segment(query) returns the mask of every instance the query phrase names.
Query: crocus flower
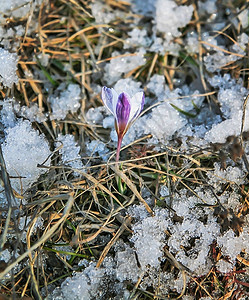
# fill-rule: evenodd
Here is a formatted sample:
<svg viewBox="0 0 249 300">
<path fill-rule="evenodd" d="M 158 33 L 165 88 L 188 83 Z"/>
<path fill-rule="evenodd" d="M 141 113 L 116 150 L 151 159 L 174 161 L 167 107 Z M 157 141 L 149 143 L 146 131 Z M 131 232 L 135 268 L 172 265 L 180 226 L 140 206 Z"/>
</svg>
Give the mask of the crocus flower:
<svg viewBox="0 0 249 300">
<path fill-rule="evenodd" d="M 115 126 L 118 137 L 117 153 L 116 157 L 116 161 L 119 161 L 119 156 L 122 140 L 125 134 L 131 125 L 138 117 L 143 109 L 145 96 L 144 97 L 144 92 L 139 92 L 131 97 L 128 93 L 123 92 L 119 94 L 112 88 L 111 89 L 104 86 L 102 89 L 102 99 L 104 104 L 109 111 L 114 115 L 115 121 Z"/>
</svg>

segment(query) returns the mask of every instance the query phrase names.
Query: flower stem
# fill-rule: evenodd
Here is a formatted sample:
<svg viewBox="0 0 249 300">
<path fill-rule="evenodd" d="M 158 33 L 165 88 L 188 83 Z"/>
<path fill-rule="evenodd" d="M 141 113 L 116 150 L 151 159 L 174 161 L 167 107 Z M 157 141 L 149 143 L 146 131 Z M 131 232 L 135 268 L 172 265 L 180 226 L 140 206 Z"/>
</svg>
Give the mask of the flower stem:
<svg viewBox="0 0 249 300">
<path fill-rule="evenodd" d="M 118 137 L 117 149 L 116 156 L 116 162 L 120 161 L 119 160 L 121 146 L 123 137 L 124 136 L 120 135 Z"/>
</svg>

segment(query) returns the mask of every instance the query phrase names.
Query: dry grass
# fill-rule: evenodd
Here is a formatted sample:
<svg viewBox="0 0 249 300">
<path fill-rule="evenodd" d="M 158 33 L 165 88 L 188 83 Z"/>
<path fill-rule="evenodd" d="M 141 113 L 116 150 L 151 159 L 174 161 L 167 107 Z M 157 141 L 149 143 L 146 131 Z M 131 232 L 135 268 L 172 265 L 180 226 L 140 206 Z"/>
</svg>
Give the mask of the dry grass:
<svg viewBox="0 0 249 300">
<path fill-rule="evenodd" d="M 2 176 L 2 184 L 9 196 L 10 206 L 2 210 L 4 216 L 0 222 L 1 238 L 1 247 L 12 250 L 19 255 L 13 256 L 9 264 L 1 263 L 1 280 L 8 273 L 11 278 L 1 283 L 1 294 L 14 299 L 42 299 L 41 288 L 47 289 L 53 283 L 59 285 L 64 278 L 71 275 L 74 270 L 80 271 L 82 268 L 76 265 L 81 258 L 98 260 L 98 268 L 120 236 L 127 237 L 131 232 L 131 217 L 124 217 L 125 209 L 135 203 L 142 203 L 150 214 L 154 215 L 152 209 L 143 198 L 141 191 L 145 187 L 150 191 L 155 206 L 165 206 L 158 193 L 160 184 L 166 183 L 170 189 L 172 202 L 176 192 L 184 187 L 193 193 L 196 186 L 203 186 L 213 191 L 206 181 L 206 173 L 213 168 L 213 163 L 229 156 L 239 163 L 243 158 L 243 143 L 239 140 L 229 140 L 223 145 L 213 145 L 208 149 L 189 149 L 188 153 L 179 152 L 180 142 L 176 140 L 163 153 L 159 153 L 146 145 L 146 137 L 122 149 L 122 169 L 117 168 L 111 159 L 107 164 L 100 164 L 98 159 L 88 158 L 95 163 L 75 179 L 72 174 L 73 170 L 59 164 L 58 150 L 53 153 L 51 167 L 27 193 L 15 196 L 25 200 L 17 214 L 12 202 L 13 196 L 1 154 Z M 20 57 L 18 69 L 19 83 L 14 89 L 1 89 L 2 97 L 13 96 L 23 105 L 38 104 L 41 111 L 52 112 L 47 99 L 61 82 L 80 84 L 82 90 L 81 109 L 79 115 L 69 115 L 63 122 L 49 121 L 34 125 L 41 133 L 45 134 L 52 147 L 59 133 L 72 133 L 82 146 L 86 138 L 95 138 L 105 141 L 108 134 L 104 129 L 86 123 L 85 114 L 89 108 L 102 105 L 100 96 L 93 96 L 92 83 L 100 84 L 103 73 L 103 63 L 112 60 L 111 53 L 122 46 L 127 36 L 125 30 L 129 25 L 130 19 L 117 20 L 110 25 L 106 24 L 95 24 L 89 6 L 92 1 L 76 0 L 43 1 L 38 12 L 30 12 L 31 22 L 26 19 L 20 20 L 11 19 L 7 27 L 22 24 L 26 25 L 26 35 L 20 42 L 18 53 Z M 197 299 L 203 296 L 210 296 L 216 291 L 218 300 L 237 299 L 248 286 L 244 271 L 249 265 L 248 259 L 239 255 L 235 270 L 226 276 L 218 273 L 214 267 L 204 278 L 197 278 L 179 264 L 171 253 L 165 248 L 166 263 L 164 269 L 179 272 L 188 273 L 191 277 L 191 282 L 184 286 L 182 293 L 186 290 Z M 174 88 L 174 80 L 179 72 L 189 72 L 189 61 L 187 56 L 176 58 L 166 54 L 163 58 L 156 54 L 150 54 L 144 66 L 133 70 L 124 76 L 132 76 L 146 83 L 153 74 L 163 73 L 171 90 Z M 217 106 L 216 91 L 210 89 L 205 79 L 202 55 L 206 52 L 203 40 L 200 44 L 200 56 L 191 58 L 197 63 L 205 97 L 212 105 Z M 248 186 L 239 186 L 242 199 L 240 214 L 236 216 L 229 212 L 227 218 L 232 214 L 235 225 L 231 222 L 227 225 L 239 234 L 242 226 L 241 217 L 248 214 Z M 223 72 L 229 72 L 244 79 L 244 83 L 247 88 L 248 70 L 248 56 L 243 56 L 243 59 L 225 66 Z M 136 286 L 131 287 L 133 299 L 163 299 L 154 291 L 140 291 L 138 281 Z M 223 31 L 216 33 L 228 36 L 231 43 L 236 43 L 236 35 L 240 34 L 240 28 L 234 29 L 230 23 Z M 129 5 L 123 1 L 106 1 L 110 7 L 122 9 L 127 15 L 131 15 Z M 18 229 L 21 215 L 32 218 L 26 231 Z M 187 30 L 196 29 L 201 37 L 200 21 L 195 8 L 195 19 Z M 37 57 L 41 54 L 50 55 L 50 62 L 47 68 L 42 67 Z M 39 217 L 44 218 L 44 227 L 37 230 L 35 235 L 30 234 Z M 210 252 L 214 262 L 220 259 L 220 253 L 216 245 L 212 245 Z M 63 246 L 68 245 L 72 247 L 70 252 L 53 247 L 59 242 Z M 107 245 L 100 242 L 99 236 L 111 236 Z M 217 206 L 210 206 L 210 214 L 218 207 L 222 208 L 217 194 Z M 172 292 L 168 299 L 181 298 L 181 295 Z M 37 22 L 37 29 L 28 34 L 33 22 Z M 8 232 L 16 236 L 11 242 L 6 238 Z M 227 182 L 224 191 L 229 189 L 233 182 Z M 94 52 L 96 47 L 101 47 L 98 56 Z M 22 233 L 27 232 L 23 242 Z M 64 255 L 70 255 L 71 259 L 66 259 Z M 12 272 L 13 268 L 18 268 L 18 272 Z M 248 137 L 244 133 L 244 140 Z M 205 205 L 205 199 L 201 199 Z"/>
</svg>

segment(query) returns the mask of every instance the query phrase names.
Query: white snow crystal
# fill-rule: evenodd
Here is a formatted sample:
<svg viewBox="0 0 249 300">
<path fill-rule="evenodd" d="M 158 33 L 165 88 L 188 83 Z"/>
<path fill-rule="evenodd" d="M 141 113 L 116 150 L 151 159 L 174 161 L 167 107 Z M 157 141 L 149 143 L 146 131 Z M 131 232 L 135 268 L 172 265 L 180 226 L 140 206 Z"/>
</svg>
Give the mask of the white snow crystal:
<svg viewBox="0 0 249 300">
<path fill-rule="evenodd" d="M 42 66 L 47 67 L 48 63 L 49 63 L 50 55 L 45 53 L 40 53 L 38 56 L 38 58 Z"/>
<path fill-rule="evenodd" d="M 153 43 L 150 48 L 150 51 L 152 52 L 161 53 L 159 54 L 164 54 L 165 52 L 164 45 L 163 47 L 164 42 L 162 38 L 160 37 L 154 37 L 153 39 Z"/>
<path fill-rule="evenodd" d="M 220 164 L 216 163 L 214 163 L 214 171 L 212 172 L 207 172 L 207 175 L 209 179 L 208 181 L 210 185 L 217 189 L 220 185 L 229 182 L 239 185 L 243 184 L 245 181 L 245 174 L 241 168 L 229 166 L 224 170 L 222 169 L 221 168 Z"/>
<path fill-rule="evenodd" d="M 117 9 L 116 10 L 112 9 L 111 8 L 111 7 L 103 3 L 99 0 L 94 2 L 91 5 L 92 15 L 94 16 L 96 23 L 101 24 L 107 24 L 113 20 L 118 17 L 121 17 L 122 19 L 123 13 L 123 12 Z"/>
<path fill-rule="evenodd" d="M 0 256 L 0 261 L 5 261 L 7 264 L 11 258 L 11 254 L 8 249 L 4 249 L 6 250 L 1 251 Z"/>
<path fill-rule="evenodd" d="M 169 195 L 169 190 L 167 186 L 166 185 L 162 185 L 164 186 L 161 186 L 160 191 L 160 195 L 163 197 L 168 197 Z"/>
<path fill-rule="evenodd" d="M 244 9 L 238 16 L 239 19 L 243 28 L 247 28 L 248 26 L 248 16 L 249 18 L 248 13 L 248 9 Z"/>
<path fill-rule="evenodd" d="M 134 242 L 134 246 L 136 250 L 139 262 L 141 266 L 142 270 L 144 270 L 149 266 L 157 268 L 160 264 L 160 260 L 163 255 L 163 248 L 164 244 L 163 242 L 165 238 L 165 231 L 167 228 L 169 223 L 167 219 L 168 212 L 162 210 L 156 216 L 152 217 L 151 216 L 144 219 L 140 222 L 135 223 L 132 227 L 132 229 L 134 232 L 132 238 L 131 236 L 131 241 Z"/>
<path fill-rule="evenodd" d="M 219 50 L 216 50 L 218 51 L 213 54 L 209 54 L 204 57 L 204 63 L 207 70 L 212 73 L 218 71 L 223 67 L 230 63 L 231 63 L 240 59 L 241 57 L 232 54 L 226 55 L 223 51 Z"/>
<path fill-rule="evenodd" d="M 7 1 L 1 1 L 1 8 L 0 19 L 4 18 L 3 17 L 2 14 L 15 17 L 23 17 L 29 12 L 31 8 L 31 4 L 30 1 L 26 0 L 11 0 Z M 40 1 L 36 1 L 33 3 L 37 4 L 41 2 Z"/>
<path fill-rule="evenodd" d="M 114 128 L 114 119 L 113 115 L 109 115 L 111 116 L 107 116 L 103 121 L 103 128 Z"/>
<path fill-rule="evenodd" d="M 96 263 L 92 262 L 81 272 L 75 272 L 71 278 L 68 277 L 62 284 L 60 288 L 56 288 L 50 296 L 46 299 L 49 300 L 67 299 L 74 300 L 96 300 L 94 299 L 102 300 L 109 299 L 109 296 L 114 293 L 120 297 L 120 299 L 128 299 L 129 292 L 126 298 L 127 291 L 122 283 L 116 283 L 115 264 L 112 258 L 106 257 L 101 267 L 96 269 Z"/>
<path fill-rule="evenodd" d="M 18 83 L 18 78 L 16 73 L 18 60 L 18 57 L 16 53 L 11 53 L 8 51 L 1 48 L 0 49 L 0 83 L 1 81 L 3 85 L 8 87 L 10 88 L 14 83 Z"/>
<path fill-rule="evenodd" d="M 146 30 L 144 29 L 140 30 L 139 28 L 135 28 L 130 32 L 128 34 L 130 37 L 125 40 L 124 49 L 132 47 L 137 47 L 139 46 L 146 47 L 149 45 L 150 41 L 148 37 L 148 34 Z"/>
<path fill-rule="evenodd" d="M 31 121 L 32 122 L 37 121 L 35 122 L 41 123 L 45 121 L 46 121 L 47 117 L 42 113 L 42 111 L 36 103 L 34 103 L 29 106 L 30 107 L 25 106 L 25 105 L 20 107 L 19 111 L 19 115 Z"/>
<path fill-rule="evenodd" d="M 138 266 L 135 256 L 135 251 L 128 245 L 124 243 L 123 242 L 122 249 L 117 249 L 115 254 L 116 266 L 116 273 L 117 279 L 121 282 L 126 281 L 124 280 L 129 280 L 135 284 L 138 279 L 139 275 L 141 271 Z M 122 248 L 119 246 L 115 248 Z M 120 240 L 119 245 L 121 242 Z"/>
<path fill-rule="evenodd" d="M 43 163 L 47 159 L 50 154 L 49 146 L 48 143 L 43 135 L 39 135 L 38 131 L 33 129 L 30 122 L 26 120 L 24 121 L 20 120 L 14 127 L 6 129 L 6 136 L 5 141 L 2 146 L 3 154 L 5 159 L 7 170 L 10 176 L 19 177 L 21 178 L 12 178 L 11 183 L 13 188 L 20 193 L 26 190 L 36 179 L 47 170 L 43 168 L 38 168 L 37 165 Z M 45 163 L 49 166 L 50 159 Z"/>
<path fill-rule="evenodd" d="M 240 134 L 241 128 L 242 112 L 239 112 L 237 116 L 237 117 L 230 119 L 225 120 L 218 124 L 214 124 L 211 130 L 207 132 L 205 136 L 205 140 L 214 143 L 225 143 L 228 136 L 237 136 Z M 249 130 L 249 124 L 247 121 L 245 128 L 245 130 Z"/>
<path fill-rule="evenodd" d="M 129 94 L 131 96 L 138 92 L 141 92 L 141 83 L 133 80 L 130 77 L 128 78 L 118 80 L 114 86 L 115 91 L 119 94 L 120 93 L 125 92 Z"/>
<path fill-rule="evenodd" d="M 57 139 L 59 141 L 56 143 L 56 147 L 60 147 L 59 152 L 61 154 L 63 163 L 71 167 L 71 168 L 80 170 L 84 169 L 83 163 L 82 163 L 80 154 L 80 148 L 75 141 L 74 136 L 69 134 L 65 135 L 62 135 L 60 133 Z M 74 174 L 79 176 L 80 174 L 81 173 L 74 172 Z"/>
<path fill-rule="evenodd" d="M 163 99 L 162 98 L 166 88 L 165 79 L 163 75 L 154 74 L 150 79 L 149 83 L 147 85 L 148 91 L 149 91 L 155 95 L 159 98 L 161 98 L 157 100 Z"/>
<path fill-rule="evenodd" d="M 12 49 L 12 51 L 17 51 L 20 44 L 21 39 L 19 38 L 22 37 L 24 35 L 25 29 L 22 25 L 18 25 L 11 28 L 8 28 L 0 27 L 0 36 L 1 40 L 0 43 L 3 47 L 4 49 L 8 49 L 8 50 Z M 1 12 L 0 14 L 0 22 L 1 20 Z M 14 36 L 14 41 L 13 39 Z"/>
<path fill-rule="evenodd" d="M 199 14 L 205 16 L 205 18 L 207 14 L 213 14 L 217 12 L 216 1 L 217 0 L 206 0 L 205 2 L 199 1 L 198 4 L 198 10 Z"/>
<path fill-rule="evenodd" d="M 0 261 L 4 261 L 5 263 L 9 263 L 9 261 L 10 261 L 12 257 L 13 259 L 18 257 L 19 255 L 19 249 L 11 251 L 11 252 L 7 249 L 6 249 L 0 252 Z M 12 271 L 15 274 L 21 270 L 22 269 L 22 265 L 20 264 L 16 264 L 14 268 L 5 275 L 1 280 L 1 281 L 3 285 L 5 281 L 9 281 L 10 280 L 12 276 Z"/>
<path fill-rule="evenodd" d="M 198 36 L 195 32 L 191 32 L 190 35 L 189 33 L 186 39 L 186 43 L 185 48 L 189 54 L 191 54 L 198 53 L 199 51 L 199 45 Z"/>
<path fill-rule="evenodd" d="M 198 276 L 206 274 L 211 266 L 211 262 L 208 255 L 210 248 L 211 244 L 216 237 L 219 232 L 219 227 L 216 223 L 212 221 L 205 225 L 199 220 L 189 217 L 185 218 L 183 222 L 171 228 L 172 236 L 169 238 L 168 243 L 170 252 L 176 253 L 176 259 L 192 271 Z M 190 247 L 190 241 L 191 239 L 195 240 L 195 246 Z M 183 250 L 185 247 L 189 247 L 192 249 L 188 250 Z"/>
<path fill-rule="evenodd" d="M 154 15 L 155 10 L 155 6 L 156 2 L 155 0 L 127 0 L 127 2 L 131 2 L 132 6 L 131 6 L 133 11 L 136 13 L 140 14 L 144 16 L 150 16 Z"/>
<path fill-rule="evenodd" d="M 16 123 L 16 118 L 14 113 L 14 109 L 13 109 L 15 101 L 14 98 L 9 98 L 2 101 L 1 102 L 2 107 L 1 114 L 1 122 L 6 128 L 13 127 Z"/>
<path fill-rule="evenodd" d="M 246 54 L 245 49 L 246 51 L 246 47 L 248 43 L 248 35 L 246 33 L 242 33 L 242 34 L 238 36 L 237 41 L 238 39 L 237 43 L 234 43 L 231 47 L 231 51 L 239 54 L 244 55 Z"/>
<path fill-rule="evenodd" d="M 245 40 L 245 36 L 241 37 L 238 37 L 238 44 L 236 43 L 232 45 L 229 49 L 226 49 L 222 44 L 218 44 L 216 39 L 208 34 L 209 33 L 202 34 L 202 38 L 204 42 L 204 47 L 208 50 L 213 50 L 214 52 L 213 54 L 207 53 L 207 54 L 204 58 L 204 62 L 207 70 L 210 72 L 214 73 L 215 72 L 220 71 L 220 69 L 226 65 L 238 60 L 242 58 L 242 57 L 238 55 L 234 55 L 237 53 L 241 55 L 245 55 L 245 44 L 246 44 Z M 226 51 L 230 50 L 231 54 L 227 54 Z M 225 51 L 222 51 L 223 48 Z"/>
<path fill-rule="evenodd" d="M 144 205 L 140 204 L 141 205 L 137 205 L 129 206 L 127 210 L 127 214 L 133 218 L 136 222 L 140 221 L 140 222 L 144 219 L 150 216 Z"/>
<path fill-rule="evenodd" d="M 98 291 L 100 282 L 105 273 L 103 269 L 96 269 L 94 264 L 92 263 L 82 272 L 73 274 L 73 277 L 69 277 L 64 281 L 59 289 L 61 294 L 61 299 L 84 300 L 84 299 L 88 300 L 93 299 L 91 294 L 95 294 Z M 51 296 L 53 300 L 55 300 L 59 298 Z M 52 293 L 56 295 L 56 290 Z"/>
<path fill-rule="evenodd" d="M 236 79 L 231 78 L 231 75 L 229 74 L 224 74 L 224 76 L 218 75 L 214 75 L 213 77 L 209 78 L 209 82 L 211 85 L 212 86 L 221 89 L 230 89 L 236 85 L 238 84 L 242 85 L 241 84 L 239 81 L 238 83 L 234 80 Z"/>
<path fill-rule="evenodd" d="M 87 111 L 86 115 L 86 119 L 89 123 L 94 124 L 102 124 L 104 116 L 104 113 L 108 113 L 104 106 L 102 106 L 95 108 L 91 108 Z"/>
<path fill-rule="evenodd" d="M 66 90 L 65 90 L 61 92 L 59 97 L 55 97 L 53 96 L 48 99 L 51 105 L 52 109 L 52 114 L 50 118 L 51 120 L 55 119 L 59 120 L 63 120 L 69 112 L 74 113 L 79 109 L 80 105 L 80 95 L 81 91 L 79 85 L 75 84 L 69 84 Z M 61 90 L 60 86 L 58 89 Z"/>
<path fill-rule="evenodd" d="M 210 246 L 220 233 L 220 228 L 214 217 L 210 216 L 210 211 L 205 211 L 202 207 L 196 206 L 201 200 L 195 196 L 187 196 L 187 190 L 182 190 L 180 195 L 176 196 L 173 202 L 173 208 L 178 216 L 183 217 L 182 222 L 178 222 L 168 228 L 171 233 L 167 243 L 169 247 L 169 251 L 174 254 L 176 259 L 192 271 L 198 276 L 203 275 L 209 272 L 211 265 L 211 261 L 209 257 Z M 205 215 L 207 219 L 206 225 L 200 220 Z M 212 203 L 212 199 L 208 199 L 208 194 L 205 198 L 208 203 Z M 198 190 L 195 191 L 199 196 Z"/>
<path fill-rule="evenodd" d="M 243 231 L 240 235 L 241 236 L 236 236 L 232 229 L 231 229 L 221 236 L 218 236 L 217 241 L 218 246 L 220 247 L 223 255 L 225 256 L 229 256 L 230 260 L 235 264 L 235 261 L 238 254 L 244 249 L 247 253 L 249 250 L 249 236 L 248 232 L 249 228 L 245 227 Z"/>
<path fill-rule="evenodd" d="M 220 271 L 220 272 L 225 274 L 230 272 L 231 270 L 232 272 L 233 266 L 231 263 L 221 259 L 221 261 L 220 259 L 216 265 L 217 270 Z"/>
<path fill-rule="evenodd" d="M 193 11 L 193 7 L 191 6 L 179 6 L 174 2 L 176 1 L 168 0 L 158 0 L 156 4 L 156 26 L 158 30 L 165 33 L 171 38 L 179 36 L 181 34 L 178 30 L 178 28 L 180 28 L 184 27 L 190 22 L 192 15 Z"/>
<path fill-rule="evenodd" d="M 187 120 L 183 117 L 182 117 L 178 111 L 169 104 L 169 103 L 166 102 L 161 104 L 154 108 L 153 108 L 152 112 L 147 118 L 145 122 L 146 126 L 143 131 L 147 134 L 152 134 L 153 136 L 159 140 L 165 140 L 170 137 L 177 131 L 181 129 L 185 124 L 186 126 Z"/>
<path fill-rule="evenodd" d="M 221 110 L 225 117 L 228 118 L 232 118 L 233 116 L 237 116 L 238 114 L 242 109 L 243 104 L 244 100 L 244 96 L 247 94 L 247 90 L 239 84 L 236 84 L 236 85 L 232 87 L 229 89 L 220 89 L 219 93 L 218 94 L 218 100 L 221 105 Z M 241 121 L 241 119 L 238 120 Z"/>
<path fill-rule="evenodd" d="M 237 83 L 228 76 L 221 77 L 216 75 L 210 82 L 214 86 L 219 86 L 218 99 L 220 104 L 220 108 L 223 114 L 226 119 L 218 124 L 214 124 L 211 130 L 207 132 L 205 136 L 205 140 L 214 143 L 218 142 L 220 143 L 224 143 L 227 137 L 233 135 L 238 136 L 241 130 L 242 116 L 242 111 L 244 99 L 248 91 L 239 83 Z M 249 110 L 249 106 L 247 106 L 246 109 L 244 127 L 244 131 L 249 131 L 249 115 L 248 117 Z"/>
<path fill-rule="evenodd" d="M 122 74 L 124 73 L 124 74 L 140 66 L 144 65 L 146 61 L 144 57 L 145 52 L 142 48 L 136 53 L 131 53 L 127 52 L 121 55 L 120 53 L 116 51 L 112 53 L 112 55 L 113 59 L 105 66 L 105 75 L 104 77 L 108 85 L 112 84 L 116 81 L 121 78 Z"/>
<path fill-rule="evenodd" d="M 194 297 L 189 295 L 184 295 L 182 298 L 182 300 L 194 300 Z"/>
<path fill-rule="evenodd" d="M 89 143 L 86 144 L 87 149 L 87 153 L 90 155 L 94 155 L 96 153 L 105 161 L 107 160 L 109 155 L 108 154 L 109 151 L 105 144 L 103 142 L 95 140 L 94 140 Z"/>
</svg>

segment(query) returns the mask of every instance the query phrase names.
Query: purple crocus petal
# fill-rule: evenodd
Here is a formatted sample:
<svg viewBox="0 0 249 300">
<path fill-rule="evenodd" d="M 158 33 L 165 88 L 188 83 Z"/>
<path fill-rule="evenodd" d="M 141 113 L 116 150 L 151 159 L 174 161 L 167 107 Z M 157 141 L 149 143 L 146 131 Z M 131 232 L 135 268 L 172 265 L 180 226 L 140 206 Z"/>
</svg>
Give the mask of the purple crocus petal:
<svg viewBox="0 0 249 300">
<path fill-rule="evenodd" d="M 118 100 L 116 107 L 116 115 L 117 127 L 117 131 L 118 135 L 122 135 L 125 134 L 130 115 L 131 108 L 130 99 L 129 95 L 123 92 L 119 95 Z"/>
<path fill-rule="evenodd" d="M 145 97 L 144 92 L 137 92 L 131 99 L 131 109 L 130 116 L 128 122 L 131 123 L 138 117 L 143 109 L 144 105 Z"/>
<path fill-rule="evenodd" d="M 113 114 L 114 114 L 113 105 L 113 97 L 114 99 L 112 89 L 109 88 L 105 86 L 102 88 L 102 92 L 101 94 L 103 102 L 107 109 Z"/>
</svg>

